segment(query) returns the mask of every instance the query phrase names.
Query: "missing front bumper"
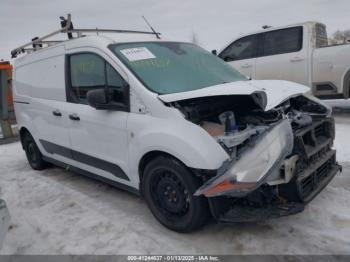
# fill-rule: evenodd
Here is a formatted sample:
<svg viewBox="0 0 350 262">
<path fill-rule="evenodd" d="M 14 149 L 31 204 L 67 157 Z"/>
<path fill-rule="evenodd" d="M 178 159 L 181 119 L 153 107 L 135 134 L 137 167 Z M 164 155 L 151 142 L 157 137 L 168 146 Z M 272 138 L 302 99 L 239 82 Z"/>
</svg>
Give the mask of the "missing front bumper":
<svg viewBox="0 0 350 262">
<path fill-rule="evenodd" d="M 288 183 L 270 184 L 264 178 L 258 186 L 239 195 L 230 194 L 212 197 L 208 197 L 208 199 L 212 214 L 217 221 L 228 223 L 229 222 L 249 222 L 258 221 L 290 215 L 301 212 L 308 203 L 329 184 L 336 174 L 341 171 L 341 167 L 336 161 L 336 151 L 332 150 L 332 146 L 334 138 L 334 121 L 331 117 L 325 119 L 315 120 L 313 124 L 298 130 L 294 132 L 294 143 L 293 150 L 291 155 L 297 155 L 298 159 L 292 173 L 291 179 Z"/>
<path fill-rule="evenodd" d="M 242 205 L 233 205 L 234 200 L 215 198 L 208 198 L 211 211 L 215 219 L 220 222 L 226 223 L 249 222 L 256 222 L 296 214 L 303 211 L 306 205 L 321 192 L 341 170 L 341 166 L 337 164 L 332 164 L 327 175 L 315 186 L 313 191 L 309 193 L 307 197 L 300 201 L 296 202 L 292 202 L 269 204 L 260 206 Z M 309 176 L 316 174 L 311 172 Z"/>
</svg>

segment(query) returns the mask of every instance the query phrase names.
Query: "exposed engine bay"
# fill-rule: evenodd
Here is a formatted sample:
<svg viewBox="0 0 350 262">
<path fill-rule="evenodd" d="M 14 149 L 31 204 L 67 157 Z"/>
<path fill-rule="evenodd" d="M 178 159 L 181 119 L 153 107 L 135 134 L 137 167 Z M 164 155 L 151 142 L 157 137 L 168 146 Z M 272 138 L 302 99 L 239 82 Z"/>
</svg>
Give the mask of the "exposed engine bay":
<svg viewBox="0 0 350 262">
<path fill-rule="evenodd" d="M 203 195 L 208 198 L 213 215 L 219 220 L 227 222 L 252 221 L 292 214 L 302 211 L 306 203 L 312 200 L 330 181 L 341 168 L 337 163 L 335 157 L 335 152 L 332 148 L 334 137 L 334 122 L 330 114 L 330 109 L 313 98 L 301 95 L 290 98 L 271 110 L 265 111 L 250 95 L 236 95 L 232 96 L 220 96 L 196 98 L 173 102 L 172 106 L 178 108 L 184 115 L 186 119 L 200 126 L 218 142 L 231 158 L 216 172 L 204 172 L 203 179 L 203 184 L 194 195 Z"/>
<path fill-rule="evenodd" d="M 189 121 L 199 125 L 215 138 L 220 145 L 230 154 L 232 158 L 239 157 L 239 152 L 251 139 L 264 133 L 281 120 L 287 118 L 291 123 L 293 130 L 307 126 L 312 124 L 314 117 L 324 118 L 328 113 L 328 109 L 301 96 L 288 100 L 275 109 L 266 112 L 248 96 L 222 96 L 220 97 L 214 97 L 193 99 L 176 102 L 175 106 L 181 110 Z"/>
</svg>

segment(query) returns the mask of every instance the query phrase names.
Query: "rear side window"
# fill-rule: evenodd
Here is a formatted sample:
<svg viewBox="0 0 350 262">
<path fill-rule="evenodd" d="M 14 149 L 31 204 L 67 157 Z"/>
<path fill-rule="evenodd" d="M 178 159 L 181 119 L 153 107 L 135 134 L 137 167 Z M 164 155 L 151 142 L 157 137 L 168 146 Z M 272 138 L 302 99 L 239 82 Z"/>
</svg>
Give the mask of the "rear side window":
<svg viewBox="0 0 350 262">
<path fill-rule="evenodd" d="M 244 37 L 234 42 L 222 52 L 219 56 L 221 58 L 226 61 L 232 61 L 246 59 L 253 58 L 257 57 L 258 49 L 257 35 L 254 35 L 250 36 Z"/>
<path fill-rule="evenodd" d="M 69 94 L 73 101 L 78 103 L 87 104 L 86 98 L 87 94 L 90 90 L 105 88 L 111 95 L 113 101 L 121 103 L 125 102 L 127 98 L 124 95 L 127 84 L 126 82 L 112 66 L 101 57 L 95 54 L 89 53 L 82 53 L 80 54 L 74 54 L 69 56 L 69 67 L 70 79 Z"/>
<path fill-rule="evenodd" d="M 263 42 L 263 55 L 265 56 L 281 54 L 287 53 L 296 52 L 302 49 L 302 27 L 292 27 L 294 28 L 283 29 L 264 33 Z"/>
<path fill-rule="evenodd" d="M 326 28 L 324 25 L 320 24 L 316 24 L 315 28 L 316 32 L 316 48 L 324 47 L 328 45 L 328 40 Z"/>
</svg>

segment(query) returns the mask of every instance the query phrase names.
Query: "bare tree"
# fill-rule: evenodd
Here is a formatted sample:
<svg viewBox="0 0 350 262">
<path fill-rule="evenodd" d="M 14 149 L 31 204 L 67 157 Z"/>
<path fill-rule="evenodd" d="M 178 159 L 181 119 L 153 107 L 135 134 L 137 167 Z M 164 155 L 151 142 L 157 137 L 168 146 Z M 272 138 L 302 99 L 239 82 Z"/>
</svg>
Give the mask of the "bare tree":
<svg viewBox="0 0 350 262">
<path fill-rule="evenodd" d="M 342 30 L 344 31 L 338 30 L 334 33 L 333 33 L 332 37 L 329 38 L 329 43 L 332 44 L 340 44 L 347 43 L 350 39 L 350 29 L 346 30 Z"/>
</svg>

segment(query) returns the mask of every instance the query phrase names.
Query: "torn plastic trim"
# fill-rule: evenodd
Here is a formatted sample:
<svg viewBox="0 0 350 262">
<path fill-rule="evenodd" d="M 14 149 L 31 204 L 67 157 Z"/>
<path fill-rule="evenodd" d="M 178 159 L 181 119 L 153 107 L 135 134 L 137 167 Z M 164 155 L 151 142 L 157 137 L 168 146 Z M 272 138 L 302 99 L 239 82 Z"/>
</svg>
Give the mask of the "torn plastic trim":
<svg viewBox="0 0 350 262">
<path fill-rule="evenodd" d="M 278 170 L 269 176 L 268 177 L 266 183 L 271 186 L 276 185 L 289 183 L 293 176 L 296 168 L 296 164 L 299 159 L 299 155 L 295 154 L 286 159 L 283 160 L 282 168 L 282 172 L 278 172 L 280 171 Z"/>
<path fill-rule="evenodd" d="M 310 94 L 303 94 L 302 96 L 319 105 L 324 107 L 326 111 L 326 113 L 325 114 L 321 114 L 309 112 L 307 112 L 311 115 L 317 115 L 321 116 L 325 115 L 327 117 L 331 117 L 332 113 L 332 107 L 328 105 L 321 100 Z"/>
<path fill-rule="evenodd" d="M 305 203 L 293 202 L 289 202 L 287 203 L 272 204 L 270 205 L 261 207 L 249 206 L 237 206 L 229 210 L 220 216 L 217 220 L 222 223 L 238 223 L 245 222 L 243 223 L 252 222 L 259 222 L 264 221 L 269 219 L 292 215 L 299 213 L 303 211 L 306 205 Z"/>
<path fill-rule="evenodd" d="M 224 163 L 225 172 L 221 172 L 216 176 L 208 181 L 196 191 L 194 195 L 204 195 L 207 197 L 213 197 L 223 195 L 238 197 L 244 197 L 257 188 L 266 181 L 267 177 L 272 174 L 275 170 L 280 168 L 284 160 L 292 151 L 294 141 L 292 128 L 288 119 L 283 119 L 269 130 L 262 134 L 247 150 L 243 152 L 239 160 L 230 162 L 230 164 Z"/>
<path fill-rule="evenodd" d="M 264 132 L 270 127 L 266 126 L 257 126 L 255 127 L 251 125 L 246 125 L 248 126 L 244 129 L 240 131 L 232 132 L 228 134 L 217 136 L 215 138 L 220 144 L 224 144 L 227 148 L 232 148 L 243 143 L 245 141 L 254 135 L 256 135 Z"/>
<path fill-rule="evenodd" d="M 265 92 L 260 92 L 256 91 L 251 94 L 251 96 L 253 100 L 260 108 L 264 110 L 267 106 L 267 96 Z"/>
</svg>

